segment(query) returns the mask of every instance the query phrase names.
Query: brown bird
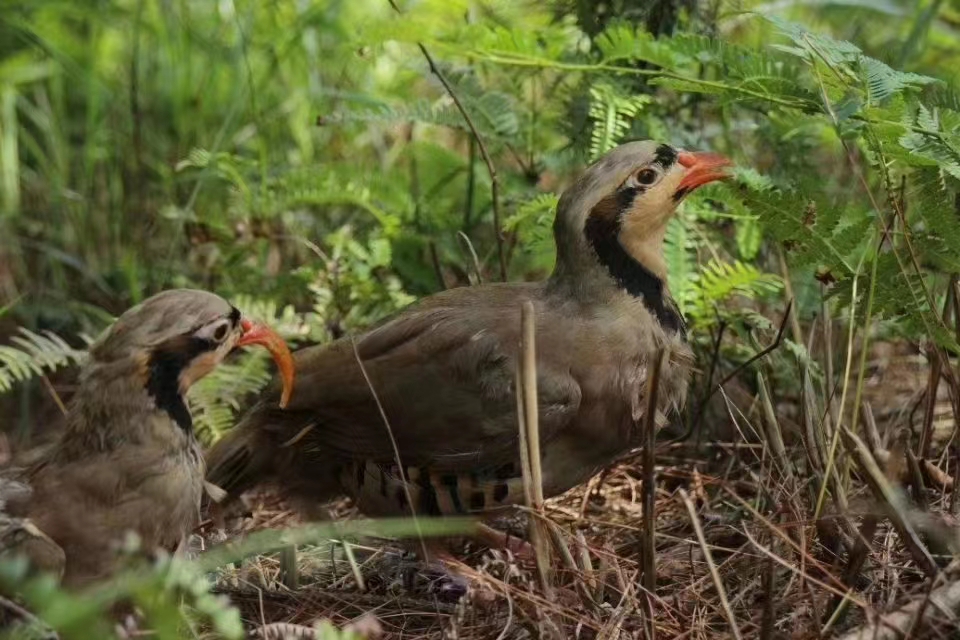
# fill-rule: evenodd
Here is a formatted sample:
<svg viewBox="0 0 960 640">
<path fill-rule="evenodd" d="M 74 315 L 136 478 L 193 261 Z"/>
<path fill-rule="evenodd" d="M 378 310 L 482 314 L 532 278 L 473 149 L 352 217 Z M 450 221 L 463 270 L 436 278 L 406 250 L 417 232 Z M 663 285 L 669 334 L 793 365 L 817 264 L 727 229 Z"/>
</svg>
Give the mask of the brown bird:
<svg viewBox="0 0 960 640">
<path fill-rule="evenodd" d="M 681 315 L 668 295 L 663 247 L 666 226 L 683 197 L 699 186 L 725 177 L 726 158 L 645 141 L 623 144 L 592 165 L 559 199 L 554 227 L 557 254 L 555 270 L 544 282 L 491 284 L 448 290 L 425 298 L 356 338 L 305 348 L 294 353 L 299 383 L 286 410 L 276 407 L 276 385 L 208 455 L 208 479 L 234 496 L 263 481 L 275 484 L 309 516 L 315 507 L 343 493 L 354 498 L 360 510 L 372 516 L 439 515 L 491 512 L 523 501 L 514 377 L 518 351 L 521 303 L 531 301 L 536 313 L 538 395 L 544 495 L 550 498 L 584 481 L 639 442 L 636 421 L 645 412 L 644 385 L 652 359 L 660 346 L 670 355 L 661 373 L 658 410 L 665 415 L 684 403 L 692 358 Z"/>
<path fill-rule="evenodd" d="M 0 478 L 0 557 L 9 558 L 20 556 L 25 557 L 30 563 L 30 569 L 36 573 L 50 573 L 58 578 L 62 576 L 65 565 L 65 558 L 63 549 L 38 528 L 27 518 L 13 517 L 7 513 L 7 503 L 22 503 L 30 499 L 32 491 L 28 485 L 10 478 Z"/>
<path fill-rule="evenodd" d="M 205 466 L 183 395 L 192 384 L 214 369 L 235 347 L 260 343 L 270 351 L 279 366 L 283 383 L 282 399 L 288 397 L 292 387 L 292 358 L 283 340 L 268 328 L 251 323 L 226 301 L 211 293 L 194 290 L 172 290 L 158 294 L 124 313 L 91 347 L 80 374 L 78 389 L 68 405 L 65 428 L 58 438 L 21 471 L 21 478 L 31 486 L 32 494 L 8 501 L 12 516 L 25 516 L 65 553 L 64 585 L 78 587 L 107 576 L 116 566 L 118 546 L 129 531 L 137 534 L 144 552 L 175 548 L 197 523 L 204 484 Z M 46 557 L 31 557 L 35 564 L 47 563 Z"/>
</svg>

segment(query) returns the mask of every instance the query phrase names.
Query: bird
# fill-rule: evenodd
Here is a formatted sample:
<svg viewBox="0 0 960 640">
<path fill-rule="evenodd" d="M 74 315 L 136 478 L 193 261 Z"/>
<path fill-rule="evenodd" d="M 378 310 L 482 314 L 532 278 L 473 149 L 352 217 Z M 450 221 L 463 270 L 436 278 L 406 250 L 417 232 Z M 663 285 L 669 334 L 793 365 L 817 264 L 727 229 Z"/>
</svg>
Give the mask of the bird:
<svg viewBox="0 0 960 640">
<path fill-rule="evenodd" d="M 587 168 L 559 198 L 553 227 L 557 262 L 546 281 L 495 283 L 449 289 L 423 298 L 357 336 L 348 336 L 293 352 L 299 382 L 285 409 L 277 406 L 278 385 L 272 384 L 232 430 L 207 451 L 208 479 L 234 498 L 258 485 L 274 486 L 307 518 L 322 517 L 321 505 L 341 496 L 351 497 L 360 511 L 372 517 L 421 515 L 440 516 L 480 514 L 486 519 L 524 501 L 514 374 L 519 355 L 521 304 L 531 302 L 535 312 L 537 385 L 544 497 L 556 496 L 583 482 L 641 442 L 638 421 L 646 411 L 645 386 L 656 352 L 666 353 L 660 377 L 657 412 L 658 424 L 683 406 L 694 360 L 683 316 L 669 294 L 664 249 L 666 226 L 683 198 L 702 185 L 728 177 L 729 160 L 720 154 L 688 151 L 647 139 L 617 146 Z M 489 527 L 479 537 L 489 541 Z"/>
<path fill-rule="evenodd" d="M 184 395 L 191 385 L 212 371 L 236 347 L 256 344 L 268 348 L 277 364 L 284 387 L 277 404 L 283 404 L 292 390 L 294 369 L 290 351 L 283 339 L 269 328 L 243 317 L 240 311 L 218 295 L 195 289 L 175 289 L 161 292 L 124 312 L 90 347 L 80 372 L 78 387 L 66 408 L 65 425 L 50 444 L 23 454 L 27 461 L 12 471 L 9 480 L 29 486 L 27 491 L 12 492 L 5 506 L 10 517 L 25 519 L 60 550 L 62 558 L 48 544 L 36 553 L 24 549 L 31 563 L 62 571 L 62 586 L 78 589 L 103 580 L 119 568 L 122 551 L 133 533 L 147 556 L 161 549 L 174 552 L 198 522 L 204 489 L 204 461 Z"/>
<path fill-rule="evenodd" d="M 0 557 L 4 558 L 25 557 L 29 563 L 28 569 L 34 574 L 47 573 L 54 575 L 59 580 L 62 576 L 65 565 L 65 556 L 62 548 L 27 518 L 11 516 L 7 511 L 7 504 L 11 502 L 15 503 L 29 500 L 33 492 L 29 485 L 9 477 L 0 477 Z"/>
</svg>

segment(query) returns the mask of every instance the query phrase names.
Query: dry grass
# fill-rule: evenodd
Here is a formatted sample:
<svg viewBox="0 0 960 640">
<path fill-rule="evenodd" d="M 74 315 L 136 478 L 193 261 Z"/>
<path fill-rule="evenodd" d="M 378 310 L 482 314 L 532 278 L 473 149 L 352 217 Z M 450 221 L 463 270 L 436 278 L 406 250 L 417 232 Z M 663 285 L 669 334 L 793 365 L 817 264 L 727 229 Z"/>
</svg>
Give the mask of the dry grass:
<svg viewBox="0 0 960 640">
<path fill-rule="evenodd" d="M 810 518 L 813 506 L 803 490 L 761 481 L 749 467 L 764 462 L 760 447 L 718 443 L 693 459 L 683 447 L 659 451 L 656 511 L 656 593 L 652 599 L 657 638 L 731 638 L 729 623 L 690 519 L 677 496 L 681 487 L 689 490 L 727 600 L 742 637 L 814 638 L 825 626 L 838 632 L 866 623 L 870 612 L 897 609 L 923 596 L 932 585 L 902 545 L 896 530 L 882 519 L 871 538 L 870 549 L 849 593 L 843 579 L 848 561 L 843 532 L 836 516 L 827 514 L 818 522 Z M 265 556 L 249 561 L 238 571 L 224 572 L 220 588 L 230 593 L 252 628 L 275 621 L 309 624 L 324 617 L 341 626 L 371 612 L 380 621 L 384 638 L 643 637 L 644 619 L 640 573 L 643 516 L 639 460 L 631 457 L 582 488 L 547 503 L 547 514 L 567 548 L 573 567 L 564 564 L 565 552 L 554 549 L 553 599 L 544 599 L 534 568 L 519 566 L 502 552 L 468 548 L 463 558 L 476 577 L 470 593 L 457 604 L 445 601 L 412 560 L 405 560 L 396 547 L 371 545 L 358 554 L 366 590 L 359 590 L 346 559 L 335 547 L 301 552 L 301 588 L 293 593 L 281 585 L 279 560 Z M 296 519 L 264 494 L 245 528 L 278 527 Z M 939 614 L 921 637 L 956 637 L 960 626 Z M 864 487 L 851 493 L 852 509 L 868 515 L 877 510 Z M 940 509 L 942 497 L 932 496 L 931 517 Z M 846 593 L 847 601 L 840 614 L 833 611 Z M 850 514 L 850 519 L 861 527 L 865 517 Z M 340 505 L 341 516 L 358 517 Z"/>
<path fill-rule="evenodd" d="M 544 509 L 551 569 L 546 593 L 536 567 L 522 566 L 506 552 L 462 545 L 462 572 L 472 577 L 471 589 L 458 601 L 440 588 L 434 576 L 390 541 L 358 540 L 350 557 L 338 543 L 299 550 L 299 589 L 285 588 L 277 556 L 260 556 L 222 572 L 218 587 L 239 605 L 251 632 L 278 638 L 299 628 L 272 624 L 309 625 L 323 619 L 341 627 L 361 621 L 369 638 L 641 638 L 654 637 L 683 639 L 744 638 L 959 638 L 960 570 L 950 562 L 958 546 L 950 489 L 957 464 L 945 456 L 954 420 L 939 421 L 950 429 L 934 431 L 930 456 L 914 455 L 919 434 L 939 410 L 909 410 L 928 379 L 928 370 L 909 357 L 913 386 L 902 369 L 892 377 L 911 393 L 878 392 L 874 378 L 894 366 L 887 361 L 867 376 L 865 397 L 875 410 L 865 411 L 855 436 L 845 428 L 837 434 L 819 396 L 795 398 L 793 411 L 759 391 L 734 401 L 724 393 L 727 426 L 737 437 L 703 444 L 659 444 L 656 450 L 653 554 L 646 543 L 642 452 L 638 449 L 581 487 L 546 502 Z M 228 536 L 297 523 L 297 517 L 274 495 L 263 493 L 250 497 L 250 514 L 231 523 Z M 502 524 L 522 537 L 528 531 L 525 510 Z M 347 501 L 331 505 L 331 518 L 360 518 Z M 655 562 L 655 582 L 643 578 L 644 556 Z M 942 404 L 951 394 L 935 393 Z"/>
</svg>

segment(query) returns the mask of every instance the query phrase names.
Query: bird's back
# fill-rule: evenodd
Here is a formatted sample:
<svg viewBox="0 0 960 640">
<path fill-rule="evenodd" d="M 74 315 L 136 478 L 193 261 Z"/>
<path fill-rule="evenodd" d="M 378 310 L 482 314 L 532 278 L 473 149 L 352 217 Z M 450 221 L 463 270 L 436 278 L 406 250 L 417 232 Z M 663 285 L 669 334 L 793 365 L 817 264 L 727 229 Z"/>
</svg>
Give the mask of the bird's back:
<svg viewBox="0 0 960 640">
<path fill-rule="evenodd" d="M 276 409 L 275 392 L 267 394 L 235 430 L 215 446 L 208 457 L 210 480 L 234 495 L 267 478 L 314 504 L 343 491 L 366 499 L 366 512 L 402 511 L 410 498 L 436 511 L 467 511 L 513 500 L 519 477 L 515 377 L 520 338 L 520 311 L 523 301 L 532 301 L 536 313 L 538 388 L 544 456 L 579 456 L 569 464 L 559 459 L 551 468 L 557 471 L 548 481 L 548 493 L 563 490 L 623 445 L 645 372 L 645 361 L 658 342 L 674 340 L 648 319 L 644 307 L 625 297 L 594 305 L 551 290 L 546 283 L 518 283 L 459 288 L 432 295 L 357 337 L 303 349 L 295 353 L 298 386 L 286 410 Z M 441 496 L 452 495 L 445 505 L 430 496 L 400 495 L 391 487 L 399 478 L 416 488 L 430 483 L 443 485 Z M 459 491 L 446 491 L 453 485 L 471 485 Z"/>
</svg>

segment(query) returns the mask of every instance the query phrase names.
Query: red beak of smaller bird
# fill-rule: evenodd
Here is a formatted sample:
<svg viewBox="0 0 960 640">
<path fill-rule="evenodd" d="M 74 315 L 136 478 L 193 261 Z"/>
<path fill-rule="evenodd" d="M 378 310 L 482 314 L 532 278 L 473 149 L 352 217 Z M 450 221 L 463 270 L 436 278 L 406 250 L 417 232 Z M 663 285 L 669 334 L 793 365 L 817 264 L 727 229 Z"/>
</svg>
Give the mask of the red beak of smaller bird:
<svg viewBox="0 0 960 640">
<path fill-rule="evenodd" d="M 285 341 L 272 329 L 262 324 L 256 324 L 245 318 L 241 320 L 242 334 L 236 346 L 261 345 L 269 351 L 277 365 L 280 373 L 282 384 L 282 391 L 280 403 L 280 408 L 285 408 L 291 396 L 293 390 L 294 374 L 295 367 L 291 353 Z"/>
<path fill-rule="evenodd" d="M 678 191 L 684 191 L 688 192 L 702 185 L 729 177 L 726 168 L 734 164 L 727 158 L 719 154 L 706 152 L 693 152 L 683 151 L 678 154 L 677 162 L 688 170 L 678 185 Z"/>
</svg>

